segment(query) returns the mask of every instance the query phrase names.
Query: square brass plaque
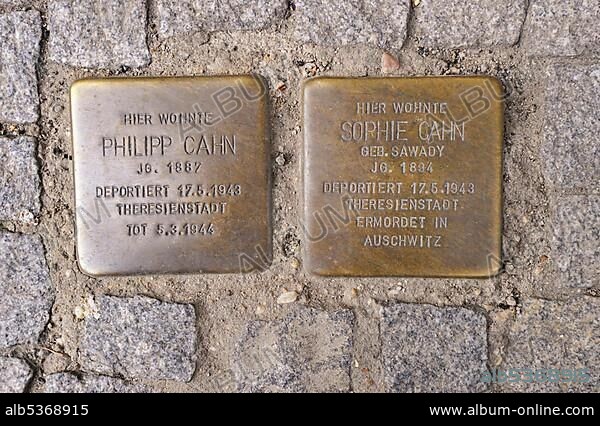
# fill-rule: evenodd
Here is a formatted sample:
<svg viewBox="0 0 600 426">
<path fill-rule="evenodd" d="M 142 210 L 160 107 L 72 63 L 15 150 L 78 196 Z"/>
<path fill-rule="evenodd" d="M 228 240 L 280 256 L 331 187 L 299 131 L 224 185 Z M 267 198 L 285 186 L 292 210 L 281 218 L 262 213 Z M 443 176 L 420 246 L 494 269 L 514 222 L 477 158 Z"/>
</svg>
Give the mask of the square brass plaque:
<svg viewBox="0 0 600 426">
<path fill-rule="evenodd" d="M 501 247 L 501 203 L 503 120 L 502 87 L 496 79 L 485 77 L 423 77 L 419 78 L 317 78 L 306 83 L 304 89 L 303 217 L 306 269 L 314 274 L 332 276 L 390 276 L 483 277 L 497 274 Z"/>
<path fill-rule="evenodd" d="M 269 266 L 271 257 L 270 189 L 268 111 L 263 81 L 253 76 L 231 77 L 138 78 L 81 80 L 71 87 L 72 134 L 74 150 L 75 194 L 78 261 L 82 270 L 89 275 L 120 275 L 157 273 L 240 272 Z"/>
</svg>

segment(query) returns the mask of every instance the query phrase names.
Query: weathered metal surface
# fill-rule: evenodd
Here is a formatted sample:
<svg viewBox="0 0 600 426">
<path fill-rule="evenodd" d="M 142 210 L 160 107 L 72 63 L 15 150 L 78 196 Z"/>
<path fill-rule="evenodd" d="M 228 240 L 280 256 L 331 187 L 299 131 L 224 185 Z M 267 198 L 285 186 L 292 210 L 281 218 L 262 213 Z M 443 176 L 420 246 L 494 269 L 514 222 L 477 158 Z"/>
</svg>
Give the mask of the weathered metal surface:
<svg viewBox="0 0 600 426">
<path fill-rule="evenodd" d="M 233 77 L 143 78 L 83 80 L 75 83 L 71 89 L 72 133 L 73 138 L 78 261 L 82 270 L 91 275 L 116 275 L 162 273 L 233 272 L 268 267 L 271 256 L 270 189 L 268 112 L 263 81 L 252 76 Z"/>
<path fill-rule="evenodd" d="M 305 268 L 312 273 L 331 276 L 407 276 L 484 277 L 498 272 L 501 249 L 503 112 L 502 89 L 498 80 L 486 77 L 424 77 L 420 78 L 318 78 L 307 82 L 304 89 L 303 201 Z"/>
</svg>

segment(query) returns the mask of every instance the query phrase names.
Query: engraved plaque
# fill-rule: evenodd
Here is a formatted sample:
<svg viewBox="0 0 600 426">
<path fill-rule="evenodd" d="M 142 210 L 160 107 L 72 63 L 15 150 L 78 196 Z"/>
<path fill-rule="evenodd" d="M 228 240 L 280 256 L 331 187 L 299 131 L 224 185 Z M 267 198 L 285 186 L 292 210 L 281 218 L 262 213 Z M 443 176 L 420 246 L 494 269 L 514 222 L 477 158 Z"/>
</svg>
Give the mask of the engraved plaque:
<svg viewBox="0 0 600 426">
<path fill-rule="evenodd" d="M 135 78 L 83 80 L 76 82 L 71 89 L 72 133 L 74 152 L 76 219 L 78 260 L 82 270 L 89 275 L 120 275 L 157 273 L 238 272 L 268 267 L 271 257 L 269 140 L 266 92 L 262 80 L 252 76 L 232 77 Z"/>
<path fill-rule="evenodd" d="M 306 269 L 314 274 L 332 276 L 391 276 L 482 277 L 497 274 L 501 249 L 501 203 L 503 116 L 502 88 L 498 80 L 486 77 L 423 77 L 419 78 L 379 78 L 367 79 L 321 78 L 310 80 L 304 87 L 303 217 Z"/>
</svg>

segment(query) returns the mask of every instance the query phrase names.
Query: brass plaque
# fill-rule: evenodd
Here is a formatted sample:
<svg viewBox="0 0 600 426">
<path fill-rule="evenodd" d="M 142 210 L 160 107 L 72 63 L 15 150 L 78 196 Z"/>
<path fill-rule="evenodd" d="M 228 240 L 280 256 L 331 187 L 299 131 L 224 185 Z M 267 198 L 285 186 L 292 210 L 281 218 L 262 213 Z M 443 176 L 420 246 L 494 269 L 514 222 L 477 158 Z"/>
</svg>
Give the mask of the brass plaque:
<svg viewBox="0 0 600 426">
<path fill-rule="evenodd" d="M 82 270 L 89 275 L 116 275 L 207 272 L 222 273 L 242 272 L 269 266 L 271 258 L 270 185 L 268 111 L 264 83 L 255 76 L 228 77 L 138 78 L 81 80 L 71 87 L 71 100 L 78 260 Z"/>
<path fill-rule="evenodd" d="M 497 274 L 501 249 L 502 203 L 501 198 L 503 126 L 502 87 L 496 79 L 485 77 L 423 77 L 419 78 L 319 78 L 308 81 L 304 88 L 303 217 L 306 269 L 313 274 L 331 276 L 416 276 L 439 277 L 483 277 Z"/>
</svg>

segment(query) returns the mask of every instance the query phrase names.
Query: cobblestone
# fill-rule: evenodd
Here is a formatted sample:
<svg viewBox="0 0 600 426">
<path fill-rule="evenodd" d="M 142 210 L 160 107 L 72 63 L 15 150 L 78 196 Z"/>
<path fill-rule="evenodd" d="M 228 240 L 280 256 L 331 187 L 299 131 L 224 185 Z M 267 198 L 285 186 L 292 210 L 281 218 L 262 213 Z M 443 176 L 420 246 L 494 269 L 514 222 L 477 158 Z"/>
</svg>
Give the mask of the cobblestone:
<svg viewBox="0 0 600 426">
<path fill-rule="evenodd" d="M 32 377 L 33 372 L 27 363 L 21 359 L 4 357 L 0 357 L 0 393 L 23 393 Z"/>
<path fill-rule="evenodd" d="M 37 122 L 39 115 L 39 103 L 37 81 L 36 66 L 39 56 L 39 49 L 42 32 L 40 14 L 36 11 L 27 11 L 25 12 L 16 12 L 0 15 L 0 121 L 6 121 L 14 123 L 28 123 Z"/>
<path fill-rule="evenodd" d="M 503 385 L 505 390 L 515 392 L 522 392 L 597 391 L 599 383 L 600 357 L 600 302 L 597 298 L 584 297 L 565 302 L 538 300 L 528 300 L 524 302 L 509 336 L 509 344 L 502 369 L 562 369 L 578 370 L 587 368 L 590 378 L 586 383 L 555 383 L 539 380 L 528 382 L 522 381 Z"/>
<path fill-rule="evenodd" d="M 597 0 L 531 0 L 528 13 L 523 32 L 522 43 L 527 52 L 535 55 L 550 56 L 573 56 L 583 54 L 596 54 L 600 52 L 600 4 Z"/>
<path fill-rule="evenodd" d="M 57 62 L 73 66 L 96 68 L 142 67 L 149 64 L 150 56 L 146 42 L 146 0 L 95 0 L 91 1 L 81 0 L 57 0 L 48 3 L 48 17 L 50 34 L 49 43 L 50 58 Z"/>
<path fill-rule="evenodd" d="M 148 391 L 144 386 L 127 382 L 120 379 L 104 376 L 100 376 L 88 374 L 83 374 L 79 376 L 71 373 L 56 373 L 45 378 L 44 393 L 143 393 Z"/>
<path fill-rule="evenodd" d="M 0 232 L 0 288 L 0 348 L 21 344 L 36 343 L 49 318 L 49 313 L 53 300 L 53 291 L 40 237 L 32 235 L 24 235 L 5 232 Z"/>
<path fill-rule="evenodd" d="M 600 257 L 600 247 L 598 243 L 600 236 L 600 196 L 568 196 L 557 198 L 553 221 L 553 246 L 555 260 L 559 271 L 567 286 L 574 287 L 589 287 L 600 284 L 600 268 L 597 261 Z"/>
<path fill-rule="evenodd" d="M 194 308 L 190 305 L 161 302 L 157 300 L 144 297 L 122 298 L 110 296 L 100 296 L 97 301 L 97 311 L 86 319 L 84 337 L 81 346 L 81 364 L 88 370 L 113 376 L 118 375 L 129 378 L 145 378 L 189 381 L 194 373 L 196 344 L 195 313 Z"/>
<path fill-rule="evenodd" d="M 349 311 L 326 312 L 310 308 L 298 308 L 281 320 L 271 321 L 253 321 L 248 324 L 246 330 L 237 343 L 233 361 L 233 367 L 239 391 L 246 392 L 321 392 L 348 391 L 350 384 L 350 367 L 351 359 L 353 314 Z"/>
<path fill-rule="evenodd" d="M 518 41 L 526 10 L 526 0 L 482 0 L 478 1 L 466 0 L 422 0 L 418 7 L 414 8 L 416 35 L 419 40 L 419 44 L 429 47 L 458 48 L 475 48 L 491 46 L 512 46 Z"/>
<path fill-rule="evenodd" d="M 597 118 L 597 112 L 600 108 L 600 65 L 577 65 L 557 64 L 549 67 L 545 99 L 544 126 L 544 141 L 542 149 L 542 156 L 544 160 L 546 180 L 554 187 L 560 189 L 570 189 L 581 188 L 592 190 L 600 188 L 600 147 L 597 141 L 597 136 L 600 132 L 600 122 Z"/>
<path fill-rule="evenodd" d="M 250 2 L 242 0 L 158 0 L 158 10 L 160 18 L 160 33 L 164 36 L 171 36 L 179 34 L 187 34 L 202 31 L 206 32 L 236 30 L 257 30 L 265 28 L 274 22 L 283 18 L 287 10 L 287 0 L 257 0 Z"/>
<path fill-rule="evenodd" d="M 376 45 L 380 47 L 401 47 L 406 37 L 409 8 L 409 0 L 350 0 L 343 2 L 334 2 L 326 0 L 296 0 L 293 17 L 296 21 L 295 36 L 299 41 L 321 45 L 332 45 L 369 44 Z"/>
<path fill-rule="evenodd" d="M 405 304 L 394 304 L 383 308 L 381 324 L 382 353 L 385 378 L 390 390 L 397 392 L 471 392 L 484 391 L 486 387 L 480 380 L 487 369 L 487 352 L 486 321 L 485 316 L 467 309 L 450 307 L 442 308 L 427 305 Z"/>
<path fill-rule="evenodd" d="M 36 156 L 36 150 L 37 144 L 35 138 L 21 137 L 10 139 L 0 137 L 0 160 L 2 164 L 0 171 L 0 220 L 9 220 L 25 222 L 32 222 L 39 213 L 40 209 L 40 181 Z"/>
</svg>

